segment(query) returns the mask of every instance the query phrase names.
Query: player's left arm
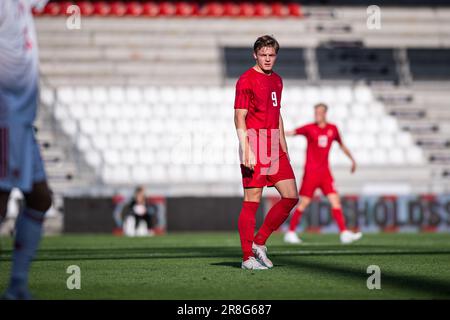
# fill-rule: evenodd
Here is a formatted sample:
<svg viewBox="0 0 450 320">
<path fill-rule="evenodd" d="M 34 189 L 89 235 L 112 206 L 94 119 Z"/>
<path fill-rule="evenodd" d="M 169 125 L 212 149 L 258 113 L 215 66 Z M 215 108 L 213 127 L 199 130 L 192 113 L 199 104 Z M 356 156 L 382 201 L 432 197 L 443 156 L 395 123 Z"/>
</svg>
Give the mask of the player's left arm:
<svg viewBox="0 0 450 320">
<path fill-rule="evenodd" d="M 351 161 L 352 162 L 351 169 L 351 173 L 354 173 L 356 170 L 356 166 L 357 168 L 356 162 L 347 146 L 346 146 L 342 140 L 342 139 L 338 130 L 336 128 L 336 136 L 335 140 L 339 143 L 341 149 L 344 153 Z"/>
<path fill-rule="evenodd" d="M 279 116 L 279 123 L 280 141 L 281 147 L 283 151 L 287 154 L 288 154 L 288 149 L 286 140 L 285 135 L 283 120 L 281 114 Z"/>
<path fill-rule="evenodd" d="M 43 10 L 46 5 L 49 1 L 50 0 L 30 0 L 29 2 L 32 8 L 35 8 L 39 10 Z"/>
</svg>

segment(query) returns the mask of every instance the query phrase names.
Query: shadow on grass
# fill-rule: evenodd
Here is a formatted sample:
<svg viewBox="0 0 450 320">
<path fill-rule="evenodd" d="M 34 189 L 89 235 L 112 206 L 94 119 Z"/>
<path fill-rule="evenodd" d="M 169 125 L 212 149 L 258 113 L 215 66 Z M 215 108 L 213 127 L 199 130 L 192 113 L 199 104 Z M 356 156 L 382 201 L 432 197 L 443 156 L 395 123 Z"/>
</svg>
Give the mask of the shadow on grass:
<svg viewBox="0 0 450 320">
<path fill-rule="evenodd" d="M 241 269 L 241 262 L 232 261 L 229 262 L 212 263 L 209 265 L 216 266 L 220 266 L 229 267 L 237 269 Z"/>
<path fill-rule="evenodd" d="M 381 275 L 382 291 L 384 286 L 394 286 L 401 289 L 431 294 L 430 296 L 449 299 L 450 295 L 450 281 L 446 281 L 441 279 L 430 279 L 422 276 L 414 275 L 406 275 L 393 272 L 384 272 L 381 269 Z M 341 278 L 345 278 L 351 280 L 358 280 L 365 284 L 369 274 L 364 270 L 343 266 L 336 265 L 332 262 L 328 263 L 324 263 L 295 259 L 290 259 L 285 257 L 281 257 L 276 260 L 290 266 L 304 270 L 308 268 L 308 272 L 318 273 L 331 274 Z"/>
<path fill-rule="evenodd" d="M 194 247 L 184 246 L 182 247 L 121 248 L 97 248 L 75 249 L 40 249 L 36 261 L 98 260 L 116 260 L 139 259 L 166 259 L 219 258 L 231 258 L 238 259 L 241 255 L 240 247 L 216 247 L 212 246 Z M 273 257 L 285 257 L 334 256 L 384 256 L 389 255 L 393 256 L 408 255 L 450 255 L 450 250 L 428 250 L 400 247 L 390 247 L 389 249 L 376 247 L 354 246 L 352 247 L 332 246 L 309 248 L 282 246 L 271 246 L 269 254 Z M 3 250 L 0 254 L 0 261 L 8 261 L 11 257 L 12 250 Z"/>
</svg>

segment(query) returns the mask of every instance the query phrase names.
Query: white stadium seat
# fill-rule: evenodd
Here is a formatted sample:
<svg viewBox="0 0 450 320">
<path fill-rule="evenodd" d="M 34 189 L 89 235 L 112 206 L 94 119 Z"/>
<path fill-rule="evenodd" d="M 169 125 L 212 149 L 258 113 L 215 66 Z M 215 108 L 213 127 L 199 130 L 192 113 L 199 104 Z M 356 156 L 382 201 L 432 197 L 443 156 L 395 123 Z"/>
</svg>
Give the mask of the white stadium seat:
<svg viewBox="0 0 450 320">
<path fill-rule="evenodd" d="M 101 104 L 103 103 L 107 103 L 108 101 L 108 92 L 106 88 L 104 87 L 96 87 L 92 88 L 92 102 Z"/>
<path fill-rule="evenodd" d="M 87 87 L 78 87 L 80 88 L 76 88 L 74 97 L 76 101 L 83 103 L 89 103 L 93 100 L 90 89 Z"/>
<path fill-rule="evenodd" d="M 405 155 L 402 148 L 394 148 L 388 151 L 388 157 L 391 163 L 397 164 L 400 165 L 405 163 L 406 162 Z"/>
<path fill-rule="evenodd" d="M 125 90 L 124 88 L 120 87 L 111 87 L 109 90 L 109 98 L 110 102 L 114 104 L 118 104 L 122 103 L 126 101 Z"/>
<path fill-rule="evenodd" d="M 377 148 L 373 150 L 371 154 L 371 159 L 374 164 L 379 165 L 384 165 L 388 163 L 388 161 L 387 150 L 382 148 Z"/>
<path fill-rule="evenodd" d="M 408 147 L 413 145 L 413 140 L 411 134 L 407 132 L 398 132 L 396 135 L 396 144 L 402 147 Z"/>
<path fill-rule="evenodd" d="M 55 116 L 66 134 L 72 137 L 75 144 L 84 155 L 88 165 L 92 166 L 105 183 L 116 184 L 154 183 L 215 182 L 219 180 L 231 183 L 240 179 L 238 145 L 233 119 L 234 86 L 217 86 L 171 87 L 95 86 L 91 87 L 62 87 L 57 90 L 57 102 L 55 106 Z M 424 164 L 423 151 L 415 145 L 410 133 L 401 131 L 396 119 L 386 113 L 383 104 L 375 101 L 369 87 L 331 86 L 285 86 L 282 111 L 286 131 L 314 121 L 314 104 L 325 100 L 329 105 L 329 121 L 337 125 L 345 143 L 351 150 L 360 166 L 394 166 L 408 164 Z M 293 165 L 301 169 L 305 161 L 306 137 L 288 137 L 288 144 Z M 331 152 L 331 165 L 348 167 L 351 163 L 335 143 Z"/>
<path fill-rule="evenodd" d="M 75 97 L 74 89 L 70 87 L 62 87 L 57 90 L 57 100 L 62 103 L 67 105 L 70 104 L 74 103 Z"/>
<path fill-rule="evenodd" d="M 354 93 L 355 101 L 359 103 L 368 103 L 372 101 L 373 99 L 372 93 L 370 89 L 366 86 L 359 86 L 354 88 Z"/>
<path fill-rule="evenodd" d="M 413 164 L 421 164 L 424 162 L 424 158 L 422 150 L 417 146 L 412 146 L 408 148 L 406 154 L 406 159 L 408 163 Z"/>
</svg>

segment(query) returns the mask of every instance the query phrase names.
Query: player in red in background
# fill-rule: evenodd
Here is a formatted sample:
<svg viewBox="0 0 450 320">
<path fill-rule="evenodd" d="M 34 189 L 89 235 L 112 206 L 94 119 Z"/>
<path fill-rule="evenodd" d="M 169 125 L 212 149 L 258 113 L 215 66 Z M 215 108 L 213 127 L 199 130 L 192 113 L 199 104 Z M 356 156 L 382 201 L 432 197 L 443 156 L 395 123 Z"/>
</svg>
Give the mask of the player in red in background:
<svg viewBox="0 0 450 320">
<path fill-rule="evenodd" d="M 243 73 L 236 84 L 235 109 L 235 123 L 240 144 L 241 169 L 244 191 L 244 199 L 238 222 L 238 226 L 243 254 L 242 269 L 248 269 L 259 270 L 273 267 L 272 263 L 267 256 L 266 240 L 287 218 L 298 201 L 297 189 L 294 175 L 288 156 L 282 118 L 280 112 L 280 104 L 283 85 L 281 77 L 272 70 L 275 63 L 279 47 L 278 42 L 272 37 L 267 35 L 258 38 L 255 43 L 253 56 L 256 62 L 255 66 Z M 275 186 L 282 198 L 270 210 L 257 234 L 255 236 L 255 217 L 261 198 L 264 186 Z"/>
<path fill-rule="evenodd" d="M 301 135 L 305 136 L 307 140 L 307 153 L 302 184 L 299 193 L 301 197 L 300 202 L 291 219 L 289 231 L 285 235 L 284 240 L 288 243 L 302 243 L 295 231 L 303 213 L 310 203 L 316 189 L 319 188 L 329 200 L 331 205 L 332 215 L 338 225 L 340 232 L 340 239 L 342 243 L 350 243 L 360 239 L 362 236 L 361 232 L 355 233 L 347 230 L 344 217 L 341 206 L 340 200 L 334 185 L 334 181 L 329 167 L 328 158 L 330 149 L 333 141 L 337 141 L 345 154 L 352 161 L 351 173 L 354 173 L 356 169 L 356 163 L 349 150 L 342 141 L 337 126 L 327 122 L 326 114 L 328 109 L 327 105 L 320 103 L 315 106 L 315 122 L 303 126 L 291 131 L 286 132 L 287 136 Z"/>
</svg>

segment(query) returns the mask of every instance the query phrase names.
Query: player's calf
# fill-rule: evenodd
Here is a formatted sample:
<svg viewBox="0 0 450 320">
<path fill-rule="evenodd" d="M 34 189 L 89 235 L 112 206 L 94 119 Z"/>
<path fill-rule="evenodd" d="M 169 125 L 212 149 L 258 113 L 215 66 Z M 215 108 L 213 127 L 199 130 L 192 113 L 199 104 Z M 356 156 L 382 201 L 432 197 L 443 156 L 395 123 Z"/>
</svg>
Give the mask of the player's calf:
<svg viewBox="0 0 450 320">
<path fill-rule="evenodd" d="M 39 246 L 40 241 L 42 234 L 42 226 L 46 212 L 51 206 L 51 192 L 46 182 L 43 182 L 34 184 L 32 191 L 25 194 L 26 206 L 17 217 L 16 226 L 16 231 L 13 256 L 12 259 L 13 264 L 10 282 L 4 297 L 10 299 L 27 299 L 31 298 L 28 289 L 28 275 L 30 266 Z"/>
</svg>

